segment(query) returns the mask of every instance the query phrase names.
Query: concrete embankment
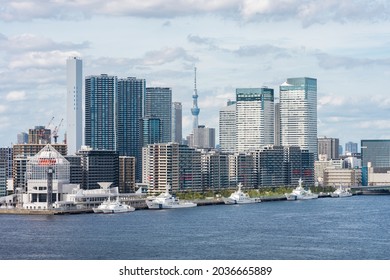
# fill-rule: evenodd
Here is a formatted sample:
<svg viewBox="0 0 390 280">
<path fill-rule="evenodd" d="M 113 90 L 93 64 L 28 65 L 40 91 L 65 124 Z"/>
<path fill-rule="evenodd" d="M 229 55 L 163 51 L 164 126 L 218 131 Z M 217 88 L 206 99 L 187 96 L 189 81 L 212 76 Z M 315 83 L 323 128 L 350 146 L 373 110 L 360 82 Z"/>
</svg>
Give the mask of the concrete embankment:
<svg viewBox="0 0 390 280">
<path fill-rule="evenodd" d="M 80 214 L 93 213 L 92 209 L 72 210 L 37 210 L 23 209 L 15 208 L 13 209 L 0 209 L 0 214 L 5 214 L 26 215 L 56 215 L 75 214 Z"/>
<path fill-rule="evenodd" d="M 198 206 L 202 206 L 215 205 L 224 204 L 224 203 L 223 199 L 219 198 L 220 199 L 207 199 L 197 200 L 193 200 L 193 202 L 197 203 Z M 279 201 L 286 200 L 286 197 L 283 195 L 279 195 L 281 196 L 268 196 L 260 197 L 262 202 L 264 202 Z"/>
</svg>

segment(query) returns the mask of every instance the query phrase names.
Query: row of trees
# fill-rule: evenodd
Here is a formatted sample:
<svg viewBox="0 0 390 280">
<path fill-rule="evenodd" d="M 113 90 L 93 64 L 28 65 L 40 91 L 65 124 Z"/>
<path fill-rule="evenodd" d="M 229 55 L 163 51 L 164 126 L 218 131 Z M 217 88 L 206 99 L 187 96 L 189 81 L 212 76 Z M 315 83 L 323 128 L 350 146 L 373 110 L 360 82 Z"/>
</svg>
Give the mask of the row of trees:
<svg viewBox="0 0 390 280">
<path fill-rule="evenodd" d="M 225 197 L 229 197 L 234 190 L 225 189 L 223 190 L 217 190 L 211 191 L 213 190 L 204 191 L 203 193 L 199 192 L 180 192 L 176 193 L 176 196 L 181 199 L 191 200 L 211 198 Z M 284 195 L 285 193 L 289 193 L 295 188 L 291 187 L 286 187 L 282 186 L 280 187 L 262 187 L 258 189 L 251 189 L 246 191 L 250 197 L 267 197 Z M 325 193 L 332 192 L 336 189 L 330 186 L 328 187 L 312 187 L 310 188 L 313 193 Z"/>
</svg>

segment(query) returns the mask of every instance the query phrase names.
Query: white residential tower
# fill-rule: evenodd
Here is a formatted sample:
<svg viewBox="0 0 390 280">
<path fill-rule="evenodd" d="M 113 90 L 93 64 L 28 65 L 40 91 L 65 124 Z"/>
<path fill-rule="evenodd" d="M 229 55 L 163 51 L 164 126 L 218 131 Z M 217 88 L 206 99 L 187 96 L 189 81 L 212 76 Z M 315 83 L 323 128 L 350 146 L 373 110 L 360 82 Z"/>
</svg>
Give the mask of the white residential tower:
<svg viewBox="0 0 390 280">
<path fill-rule="evenodd" d="M 76 57 L 72 57 L 67 59 L 67 113 L 66 142 L 68 146 L 68 154 L 73 155 L 81 148 L 82 142 L 83 132 L 82 125 L 82 60 Z"/>
</svg>

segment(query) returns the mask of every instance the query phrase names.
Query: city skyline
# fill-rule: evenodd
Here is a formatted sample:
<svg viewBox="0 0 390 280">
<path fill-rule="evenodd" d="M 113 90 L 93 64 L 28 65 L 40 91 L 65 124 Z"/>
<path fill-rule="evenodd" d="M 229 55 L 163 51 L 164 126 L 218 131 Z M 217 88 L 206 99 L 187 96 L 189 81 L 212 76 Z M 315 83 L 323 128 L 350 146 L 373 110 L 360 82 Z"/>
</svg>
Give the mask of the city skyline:
<svg viewBox="0 0 390 280">
<path fill-rule="evenodd" d="M 109 7 L 103 1 L 62 3 L 42 3 L 39 13 L 28 7 L 38 1 L 24 1 L 23 5 L 14 1 L 5 1 L 0 12 L 0 19 L 3 27 L 0 33 L 0 131 L 2 148 L 16 142 L 17 134 L 39 125 L 45 125 L 55 116 L 54 126 L 64 117 L 66 124 L 66 60 L 70 57 L 80 57 L 83 61 L 83 81 L 87 76 L 105 74 L 121 77 L 138 77 L 146 80 L 146 87 L 172 87 L 172 101 L 183 102 L 183 138 L 191 132 L 192 122 L 193 67 L 197 66 L 197 89 L 199 96 L 199 124 L 218 129 L 218 114 L 228 99 L 234 100 L 236 88 L 267 86 L 275 90 L 275 96 L 279 96 L 279 87 L 288 77 L 312 77 L 318 80 L 318 136 L 340 138 L 340 145 L 350 141 L 360 143 L 360 139 L 389 139 L 390 135 L 386 131 L 389 126 L 387 116 L 390 105 L 390 98 L 386 96 L 385 85 L 390 73 L 387 69 L 390 64 L 387 48 L 390 43 L 390 38 L 386 31 L 390 24 L 388 17 L 390 7 L 380 3 L 364 1 L 357 3 L 334 1 L 265 1 L 260 4 L 255 1 L 227 1 L 201 2 L 194 8 L 187 1 L 165 2 L 150 0 L 147 8 L 136 2 L 116 3 Z M 59 133 L 61 142 L 65 131 L 65 126 L 61 126 Z"/>
</svg>

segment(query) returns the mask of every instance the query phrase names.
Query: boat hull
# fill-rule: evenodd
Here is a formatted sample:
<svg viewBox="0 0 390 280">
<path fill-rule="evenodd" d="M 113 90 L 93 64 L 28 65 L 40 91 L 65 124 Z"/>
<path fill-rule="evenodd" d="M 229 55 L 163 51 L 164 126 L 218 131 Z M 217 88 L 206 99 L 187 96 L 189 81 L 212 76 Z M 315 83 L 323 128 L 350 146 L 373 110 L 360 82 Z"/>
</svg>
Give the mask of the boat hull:
<svg viewBox="0 0 390 280">
<path fill-rule="evenodd" d="M 332 193 L 331 196 L 331 197 L 336 198 L 347 197 L 351 197 L 352 195 L 352 193 L 344 194 L 336 194 Z"/>
<path fill-rule="evenodd" d="M 262 200 L 257 198 L 242 200 L 237 200 L 228 198 L 224 198 L 226 199 L 223 199 L 225 204 L 227 205 L 238 204 L 247 204 L 260 203 L 261 201 Z"/>
<path fill-rule="evenodd" d="M 136 210 L 134 209 L 104 209 L 103 212 L 105 214 L 123 213 L 132 212 Z"/>
<path fill-rule="evenodd" d="M 317 199 L 318 197 L 318 195 L 314 194 L 305 196 L 301 195 L 303 196 L 297 195 L 286 195 L 286 199 L 290 201 L 299 200 L 304 200 Z"/>
<path fill-rule="evenodd" d="M 184 203 L 179 203 L 175 204 L 163 203 L 147 202 L 147 205 L 149 209 L 171 209 L 190 208 L 198 206 L 196 205 L 198 204 L 190 202 Z"/>
</svg>

